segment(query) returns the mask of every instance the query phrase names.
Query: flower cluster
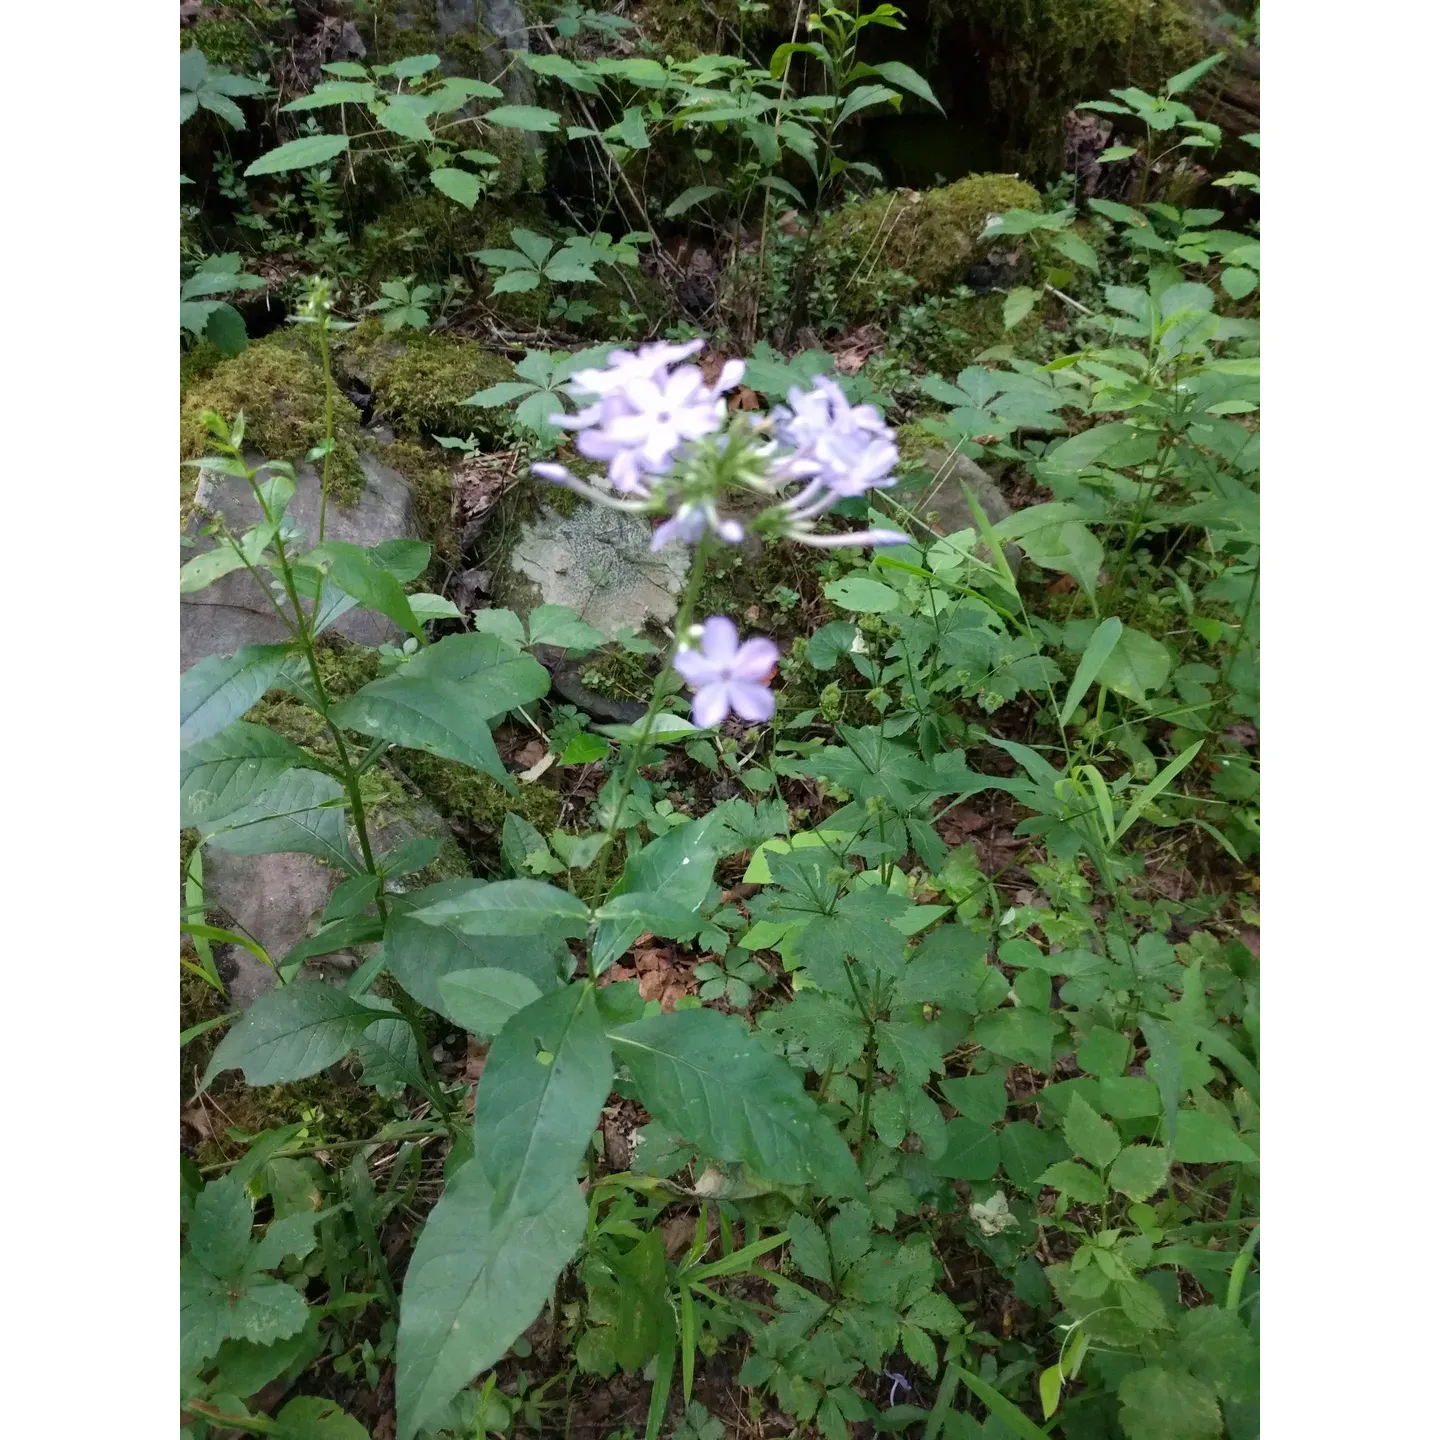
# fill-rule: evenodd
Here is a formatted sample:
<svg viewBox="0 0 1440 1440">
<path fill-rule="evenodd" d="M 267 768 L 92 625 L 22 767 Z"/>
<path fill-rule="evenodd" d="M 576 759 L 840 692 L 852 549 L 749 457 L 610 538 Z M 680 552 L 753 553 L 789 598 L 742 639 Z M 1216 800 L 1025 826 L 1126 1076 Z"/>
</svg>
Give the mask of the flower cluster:
<svg viewBox="0 0 1440 1440">
<path fill-rule="evenodd" d="M 714 384 L 707 384 L 698 366 L 683 363 L 704 346 L 696 339 L 684 345 L 657 343 L 610 354 L 606 367 L 580 370 L 569 380 L 569 393 L 586 403 L 574 416 L 552 416 L 551 424 L 576 431 L 576 448 L 584 457 L 606 462 L 609 491 L 577 478 L 562 465 L 544 461 L 531 467 L 539 477 L 572 488 L 597 504 L 636 513 L 664 513 L 669 517 L 654 532 L 654 550 L 675 539 L 695 544 L 707 530 L 733 544 L 744 538 L 745 525 L 720 511 L 726 492 L 746 491 L 765 502 L 752 528 L 822 548 L 906 543 L 908 536 L 893 529 L 817 534 L 815 522 L 841 500 L 893 484 L 898 454 L 893 433 L 873 405 L 851 405 L 834 381 L 820 376 L 809 391 L 795 388 L 767 419 L 745 411 L 728 417 L 725 396 L 744 378 L 744 361 L 727 360 Z"/>
</svg>

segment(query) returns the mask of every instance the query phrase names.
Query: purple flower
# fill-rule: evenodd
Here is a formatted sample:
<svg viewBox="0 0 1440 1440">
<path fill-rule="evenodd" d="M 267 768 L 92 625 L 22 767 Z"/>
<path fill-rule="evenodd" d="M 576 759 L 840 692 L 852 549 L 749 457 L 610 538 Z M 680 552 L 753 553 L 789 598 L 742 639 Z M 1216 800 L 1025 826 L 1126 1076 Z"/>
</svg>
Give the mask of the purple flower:
<svg viewBox="0 0 1440 1440">
<path fill-rule="evenodd" d="M 825 500 L 824 509 L 837 498 L 857 496 L 874 487 L 888 487 L 896 482 L 890 472 L 900 458 L 893 433 L 876 407 L 868 404 L 850 405 L 837 383 L 825 376 L 817 376 L 809 392 L 793 387 L 788 394 L 789 407 L 776 407 L 777 437 L 796 451 L 787 464 L 792 476 L 811 479 L 806 498 L 815 500 L 808 513 L 819 513 L 818 504 Z M 831 493 L 829 497 L 813 493 L 818 485 Z"/>
<path fill-rule="evenodd" d="M 611 352 L 607 368 L 580 370 L 571 378 L 570 393 L 599 397 L 572 417 L 557 417 L 555 424 L 578 431 L 576 447 L 587 458 L 607 461 L 610 483 L 621 493 L 648 497 L 650 490 L 646 477 L 667 473 L 679 448 L 721 428 L 725 415 L 724 392 L 737 385 L 744 371 L 743 361 L 727 361 L 715 386 L 706 386 L 701 371 L 693 365 L 670 366 L 701 349 L 703 340 L 680 346 L 663 343 L 644 346 L 632 356 L 622 351 Z"/>
<path fill-rule="evenodd" d="M 741 644 L 734 623 L 725 616 L 711 616 L 700 630 L 700 648 L 681 649 L 672 664 L 695 693 L 691 714 L 696 726 L 708 729 L 719 725 L 732 711 L 745 720 L 759 723 L 772 717 L 776 704 L 767 684 L 779 659 L 777 647 L 768 639 L 754 636 Z"/>
</svg>

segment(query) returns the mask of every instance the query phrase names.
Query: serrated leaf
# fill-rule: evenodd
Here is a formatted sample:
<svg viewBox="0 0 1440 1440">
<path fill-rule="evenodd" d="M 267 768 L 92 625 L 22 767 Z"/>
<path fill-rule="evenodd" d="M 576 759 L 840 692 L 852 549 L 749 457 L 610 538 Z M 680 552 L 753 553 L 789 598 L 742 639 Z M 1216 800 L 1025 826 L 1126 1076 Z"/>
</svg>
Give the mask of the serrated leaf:
<svg viewBox="0 0 1440 1440">
<path fill-rule="evenodd" d="M 376 121 L 384 128 L 401 137 L 428 144 L 435 140 L 427 119 L 429 107 L 419 96 L 399 95 L 390 98 L 375 114 Z"/>
<path fill-rule="evenodd" d="M 348 1414 L 334 1401 L 319 1396 L 299 1396 L 286 1403 L 275 1417 L 279 1440 L 369 1440 L 369 1433 L 360 1422 Z"/>
<path fill-rule="evenodd" d="M 293 983 L 260 996 L 227 1033 L 211 1058 L 201 1088 L 226 1069 L 241 1068 L 250 1086 L 288 1083 L 314 1075 L 343 1059 L 365 1028 L 385 1013 L 365 1006 L 324 982 Z"/>
<path fill-rule="evenodd" d="M 569 607 L 558 605 L 541 605 L 532 610 L 527 619 L 530 645 L 548 644 L 571 650 L 593 650 L 606 642 L 607 636 L 583 620 Z"/>
<path fill-rule="evenodd" d="M 1082 1204 L 1098 1205 L 1104 1202 L 1105 1188 L 1101 1177 L 1086 1166 L 1073 1161 L 1060 1161 L 1048 1167 L 1039 1178 L 1039 1183 L 1061 1192 Z"/>
<path fill-rule="evenodd" d="M 824 1284 L 832 1283 L 829 1246 L 819 1226 L 805 1215 L 798 1213 L 791 1217 L 787 1227 L 790 1238 L 790 1257 L 803 1274 Z"/>
<path fill-rule="evenodd" d="M 1119 1192 L 1136 1202 L 1146 1201 L 1166 1183 L 1169 1169 L 1169 1159 L 1163 1146 L 1131 1145 L 1121 1152 L 1107 1173 L 1107 1182 L 1111 1189 Z"/>
<path fill-rule="evenodd" d="M 448 167 L 443 167 L 430 172 L 431 183 L 443 194 L 472 210 L 481 196 L 479 178 L 470 172 Z"/>
<path fill-rule="evenodd" d="M 537 1315 L 584 1233 L 587 1209 L 577 1185 L 569 1181 L 535 1210 L 513 1205 L 496 1209 L 493 1191 L 477 1159 L 456 1172 L 425 1224 L 405 1276 L 396 1358 L 397 1440 L 412 1440 L 422 1425 L 429 1425 L 461 1388 L 501 1357 Z"/>
<path fill-rule="evenodd" d="M 288 142 L 261 156 L 246 169 L 245 174 L 248 178 L 324 165 L 349 148 L 349 136 L 342 134 L 307 136 Z"/>
<path fill-rule="evenodd" d="M 1236 1132 L 1230 1124 L 1208 1111 L 1189 1109 L 1178 1112 L 1173 1152 L 1175 1160 L 1183 1164 L 1225 1163 L 1230 1162 L 1255 1163 L 1258 1158 L 1254 1151 Z"/>
<path fill-rule="evenodd" d="M 308 94 L 291 101 L 280 108 L 284 112 L 306 111 L 346 103 L 369 103 L 377 94 L 375 86 L 367 80 L 343 79 L 321 82 Z"/>
<path fill-rule="evenodd" d="M 1008 1006 L 994 1014 L 982 1016 L 975 1021 L 974 1040 L 985 1048 L 1006 1059 L 1048 1072 L 1052 1062 L 1054 1027 L 1051 1015 L 1033 1009 Z"/>
<path fill-rule="evenodd" d="M 1073 1095 L 1063 1125 L 1065 1138 L 1074 1153 L 1102 1172 L 1120 1152 L 1120 1139 L 1116 1127 L 1102 1117 L 1078 1093 Z"/>
<path fill-rule="evenodd" d="M 253 1202 L 244 1186 L 227 1176 L 208 1183 L 195 1200 L 187 1235 L 190 1251 L 195 1260 L 213 1274 L 223 1278 L 238 1274 L 249 1254 L 253 1215 Z"/>
<path fill-rule="evenodd" d="M 519 105 L 507 105 L 493 108 L 482 117 L 486 123 L 504 128 L 516 129 L 540 133 L 552 133 L 558 130 L 560 117 L 556 112 L 539 107 Z"/>
<path fill-rule="evenodd" d="M 1225 1428 L 1213 1388 L 1181 1371 L 1152 1365 L 1126 1375 L 1119 1385 L 1120 1423 L 1127 1440 L 1218 1440 Z"/>
</svg>

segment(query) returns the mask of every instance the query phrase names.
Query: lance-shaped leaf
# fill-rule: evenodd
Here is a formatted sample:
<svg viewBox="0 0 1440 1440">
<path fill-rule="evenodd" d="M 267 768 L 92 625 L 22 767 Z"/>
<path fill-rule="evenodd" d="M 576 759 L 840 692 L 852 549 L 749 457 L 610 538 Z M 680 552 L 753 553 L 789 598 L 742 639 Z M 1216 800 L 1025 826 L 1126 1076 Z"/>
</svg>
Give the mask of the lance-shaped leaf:
<svg viewBox="0 0 1440 1440">
<path fill-rule="evenodd" d="M 309 755 L 267 727 L 236 721 L 219 734 L 181 753 L 181 826 L 194 826 L 233 813 L 275 784 L 287 770 L 310 763 Z"/>
<path fill-rule="evenodd" d="M 366 1006 L 326 983 L 299 983 L 289 985 L 260 996 L 220 1042 L 206 1071 L 201 1088 L 226 1069 L 241 1068 L 250 1086 L 287 1083 L 316 1074 L 345 1057 L 367 1026 L 385 1017 L 387 1012 Z"/>
<path fill-rule="evenodd" d="M 342 134 L 336 135 L 322 134 L 302 137 L 286 143 L 266 153 L 250 164 L 245 171 L 246 178 L 313 167 L 325 164 L 349 148 L 349 136 Z"/>
<path fill-rule="evenodd" d="M 379 612 L 419 639 L 423 639 L 423 631 L 399 582 L 372 554 L 363 547 L 342 541 L 327 541 L 311 551 L 307 560 L 328 562 L 329 576 L 336 586 L 368 608 Z"/>
<path fill-rule="evenodd" d="M 805 1090 L 797 1072 L 753 1037 L 740 1018 L 702 1009 L 646 1017 L 609 1031 L 616 1058 L 628 1066 L 648 1111 L 671 1131 L 684 1137 L 715 1161 L 743 1163 L 768 1180 L 791 1184 L 813 1183 L 832 1195 L 864 1192 L 854 1161 L 839 1135 Z"/>
<path fill-rule="evenodd" d="M 567 1181 L 543 1206 L 528 1212 L 514 1205 L 496 1210 L 493 1191 L 478 1160 L 460 1168 L 432 1211 L 418 1241 L 405 1278 L 396 1356 L 397 1440 L 410 1440 L 476 1375 L 499 1359 L 539 1312 L 585 1231 L 587 1208 L 576 1183 Z"/>
<path fill-rule="evenodd" d="M 496 882 L 447 897 L 414 912 L 415 918 L 429 924 L 446 924 L 472 935 L 525 936 L 548 935 L 582 937 L 588 928 L 591 912 L 582 900 L 559 888 L 533 879 L 520 878 Z"/>
<path fill-rule="evenodd" d="M 613 1064 L 591 983 L 570 985 L 543 997 L 510 1018 L 492 1043 L 475 1098 L 474 1135 L 476 1156 L 492 1188 L 495 1208 L 535 1209 L 546 1204 L 563 1185 L 572 1181 L 612 1084 Z"/>
<path fill-rule="evenodd" d="M 359 869 L 346 835 L 342 786 L 330 776 L 304 768 L 287 771 L 272 788 L 255 797 L 241 809 L 210 824 L 202 837 L 217 848 L 240 854 L 295 852 L 312 854 L 350 873 Z"/>
<path fill-rule="evenodd" d="M 292 653 L 288 644 L 247 646 L 231 656 L 212 655 L 201 660 L 181 676 L 181 745 L 189 748 L 218 734 L 252 707 L 278 679 Z"/>
</svg>

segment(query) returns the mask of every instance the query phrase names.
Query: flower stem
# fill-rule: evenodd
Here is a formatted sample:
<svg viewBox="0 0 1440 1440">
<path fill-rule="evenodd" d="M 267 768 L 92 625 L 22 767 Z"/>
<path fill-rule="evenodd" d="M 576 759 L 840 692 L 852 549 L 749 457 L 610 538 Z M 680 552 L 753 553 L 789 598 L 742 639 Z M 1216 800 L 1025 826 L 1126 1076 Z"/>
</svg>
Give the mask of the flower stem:
<svg viewBox="0 0 1440 1440">
<path fill-rule="evenodd" d="M 597 888 L 594 898 L 598 900 L 604 884 L 605 864 L 613 847 L 625 805 L 637 774 L 641 754 L 646 747 L 665 697 L 665 680 L 675 656 L 683 645 L 697 605 L 711 546 L 711 537 L 708 530 L 702 534 L 695 547 L 686 586 L 675 619 L 673 643 L 655 679 L 647 709 L 612 806 L 603 841 L 592 867 Z"/>
</svg>

